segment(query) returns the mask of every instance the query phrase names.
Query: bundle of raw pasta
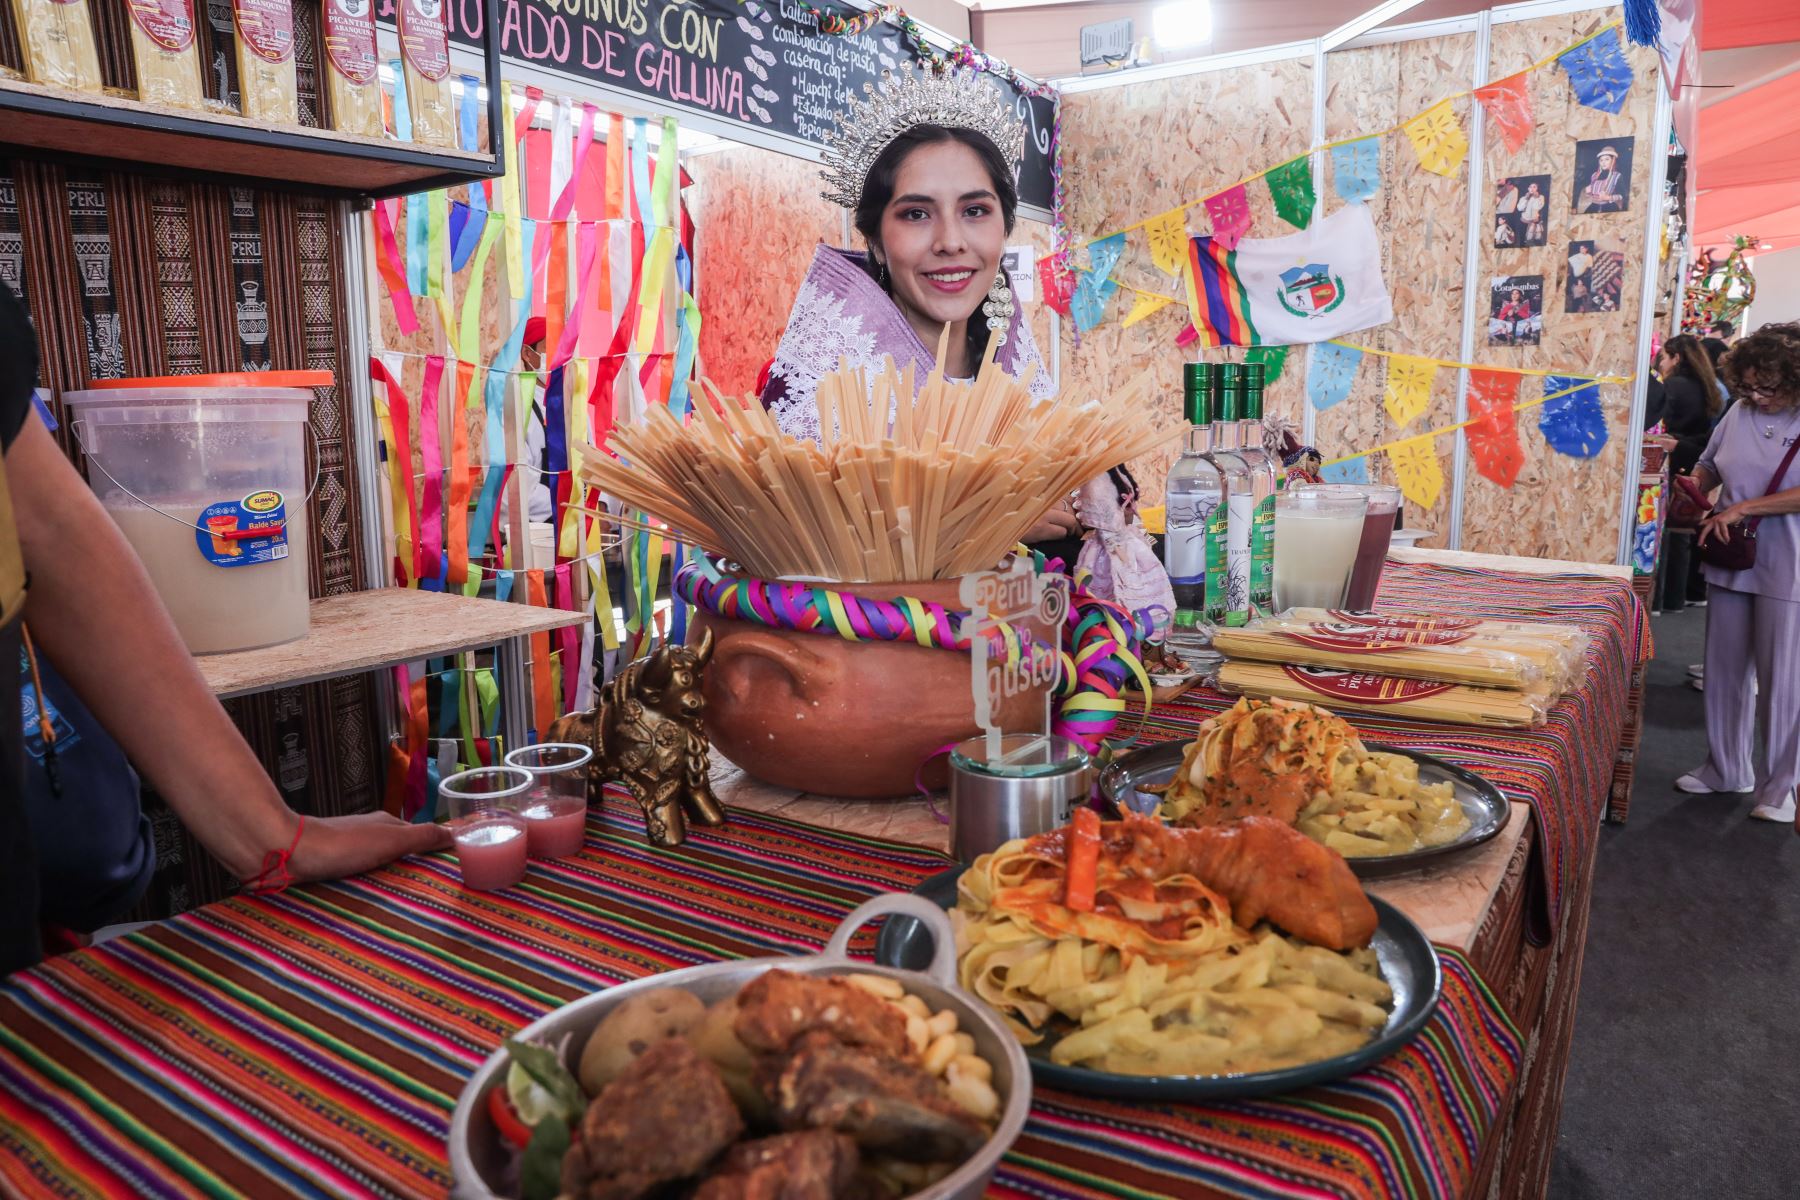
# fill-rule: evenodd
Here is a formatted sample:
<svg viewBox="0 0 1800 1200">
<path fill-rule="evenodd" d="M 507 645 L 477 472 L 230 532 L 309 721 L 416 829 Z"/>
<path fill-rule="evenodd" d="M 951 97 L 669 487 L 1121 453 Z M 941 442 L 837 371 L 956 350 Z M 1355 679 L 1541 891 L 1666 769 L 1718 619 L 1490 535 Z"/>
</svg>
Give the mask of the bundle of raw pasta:
<svg viewBox="0 0 1800 1200">
<path fill-rule="evenodd" d="M 1454 674 L 1417 674 L 1410 670 L 1391 669 L 1387 664 L 1393 647 L 1443 646 L 1516 655 L 1534 665 L 1552 693 L 1559 695 L 1578 681 L 1585 667 L 1588 635 L 1572 626 L 1542 622 L 1490 620 L 1421 613 L 1347 613 L 1334 610 L 1298 608 L 1253 622 L 1249 628 L 1284 635 L 1290 642 L 1352 652 L 1366 644 L 1370 658 L 1358 665 L 1385 674 L 1487 684 L 1488 680 Z M 1350 664 L 1287 655 L 1272 660 L 1342 666 Z M 1271 661 L 1271 655 L 1253 651 L 1240 656 Z M 1466 655 L 1445 655 L 1452 665 L 1467 661 Z"/>
<path fill-rule="evenodd" d="M 950 578 L 995 566 L 1043 514 L 1081 483 L 1156 447 L 1170 436 L 1150 419 L 1148 374 L 1118 389 L 1103 406 L 1076 400 L 1066 392 L 1041 403 L 990 359 L 972 384 L 952 384 L 935 371 L 915 390 L 912 368 L 901 374 L 891 362 L 874 378 L 846 367 L 822 379 L 817 394 L 823 445 L 786 435 L 755 397 L 701 399 L 686 426 L 662 407 L 652 407 L 642 422 L 615 430 L 608 444 L 616 459 L 595 449 L 583 450 L 583 480 L 672 526 L 681 540 L 727 557 L 765 578 L 800 576 L 843 582 L 890 582 Z"/>
<path fill-rule="evenodd" d="M 139 100 L 143 103 L 197 109 L 204 107 L 197 48 L 193 0 L 133 0 L 125 6 L 129 15 L 133 57 L 137 75 Z"/>
<path fill-rule="evenodd" d="M 1338 669 L 1239 660 L 1225 662 L 1220 669 L 1217 686 L 1226 693 L 1328 704 L 1332 707 L 1476 726 L 1523 728 L 1543 724 L 1551 699 L 1543 689 L 1511 690 L 1395 677 Z"/>
<path fill-rule="evenodd" d="M 323 0 L 325 67 L 331 127 L 341 132 L 379 138 L 384 134 L 381 89 L 378 80 L 377 42 L 372 0 Z"/>
<path fill-rule="evenodd" d="M 1546 684 L 1545 660 L 1511 649 L 1495 649 L 1476 644 L 1466 634 L 1411 630 L 1401 634 L 1374 634 L 1352 626 L 1340 629 L 1331 625 L 1280 626 L 1264 618 L 1241 628 L 1216 630 L 1213 647 L 1227 658 L 1272 663 L 1323 667 L 1406 678 L 1515 689 Z"/>
<path fill-rule="evenodd" d="M 242 116 L 251 120 L 277 124 L 297 124 L 299 120 L 293 13 L 290 0 L 234 0 L 233 6 L 236 30 Z"/>
<path fill-rule="evenodd" d="M 74 89 L 99 91 L 103 86 L 93 28 L 86 0 L 13 0 L 13 9 L 24 52 L 24 65 L 27 76 L 32 82 Z"/>
<path fill-rule="evenodd" d="M 399 35 L 402 53 L 407 104 L 412 124 L 412 136 L 415 143 L 454 148 L 457 144 L 457 127 L 449 75 L 450 61 L 443 0 L 399 0 Z"/>
</svg>

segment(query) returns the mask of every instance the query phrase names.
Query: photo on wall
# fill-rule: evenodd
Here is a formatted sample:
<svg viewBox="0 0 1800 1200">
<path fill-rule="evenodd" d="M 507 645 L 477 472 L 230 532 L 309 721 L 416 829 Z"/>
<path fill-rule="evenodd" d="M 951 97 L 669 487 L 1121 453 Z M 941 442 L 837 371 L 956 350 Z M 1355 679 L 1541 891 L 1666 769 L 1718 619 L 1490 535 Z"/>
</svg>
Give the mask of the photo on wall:
<svg viewBox="0 0 1800 1200">
<path fill-rule="evenodd" d="M 1495 212 L 1494 245 L 1498 248 L 1533 247 L 1547 245 L 1547 214 L 1552 177 L 1547 174 L 1508 177 L 1498 180 L 1495 189 L 1496 207 Z"/>
<path fill-rule="evenodd" d="M 1578 141 L 1576 145 L 1573 210 L 1580 214 L 1624 213 L 1629 207 L 1629 195 L 1635 139 L 1630 137 Z"/>
<path fill-rule="evenodd" d="M 1490 314 L 1488 343 L 1492 346 L 1538 345 L 1542 334 L 1542 303 L 1544 291 L 1542 275 L 1494 276 L 1490 282 Z"/>
<path fill-rule="evenodd" d="M 1617 239 L 1601 239 L 1571 240 L 1568 248 L 1565 305 L 1567 313 L 1609 313 L 1619 311 L 1622 298 L 1626 254 L 1624 243 Z"/>
</svg>

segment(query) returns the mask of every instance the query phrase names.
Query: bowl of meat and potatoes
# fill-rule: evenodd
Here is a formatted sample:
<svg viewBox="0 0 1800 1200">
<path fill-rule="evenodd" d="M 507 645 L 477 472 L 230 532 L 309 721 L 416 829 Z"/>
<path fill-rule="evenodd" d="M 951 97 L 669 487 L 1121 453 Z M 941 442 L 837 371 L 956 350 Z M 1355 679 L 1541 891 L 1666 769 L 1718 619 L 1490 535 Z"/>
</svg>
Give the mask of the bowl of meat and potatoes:
<svg viewBox="0 0 1800 1200">
<path fill-rule="evenodd" d="M 917 896 L 893 894 L 875 898 L 849 915 L 819 956 L 729 961 L 640 979 L 573 1001 L 520 1030 L 484 1062 L 460 1094 L 449 1133 L 454 1196 L 466 1200 L 633 1200 L 668 1197 L 696 1200 L 740 1200 L 779 1195 L 785 1200 L 951 1200 L 981 1197 L 997 1165 L 1023 1128 L 1030 1102 L 1030 1073 L 1020 1044 L 993 1011 L 957 986 L 954 938 L 942 910 Z M 849 959 L 848 941 L 864 923 L 898 913 L 926 923 L 936 938 L 936 953 L 927 971 L 892 969 Z"/>
</svg>

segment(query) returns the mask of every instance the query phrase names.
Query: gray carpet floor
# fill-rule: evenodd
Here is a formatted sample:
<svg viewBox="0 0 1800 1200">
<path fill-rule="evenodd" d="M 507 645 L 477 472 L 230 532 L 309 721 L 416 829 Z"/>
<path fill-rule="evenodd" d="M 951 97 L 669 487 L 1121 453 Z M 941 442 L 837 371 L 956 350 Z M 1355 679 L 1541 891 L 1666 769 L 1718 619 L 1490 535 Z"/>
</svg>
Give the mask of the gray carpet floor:
<svg viewBox="0 0 1800 1200">
<path fill-rule="evenodd" d="M 1795 1037 L 1800 995 L 1800 840 L 1792 827 L 1747 819 L 1749 796 L 1685 796 L 1672 790 L 1673 779 L 1704 762 L 1703 696 L 1687 686 L 1685 666 L 1702 658 L 1705 609 L 1654 617 L 1656 655 L 1647 683 L 1646 720 L 1629 821 L 1602 830 L 1576 1029 L 1550 1195 L 1555 1200 L 1800 1197 L 1800 1050 Z"/>
</svg>

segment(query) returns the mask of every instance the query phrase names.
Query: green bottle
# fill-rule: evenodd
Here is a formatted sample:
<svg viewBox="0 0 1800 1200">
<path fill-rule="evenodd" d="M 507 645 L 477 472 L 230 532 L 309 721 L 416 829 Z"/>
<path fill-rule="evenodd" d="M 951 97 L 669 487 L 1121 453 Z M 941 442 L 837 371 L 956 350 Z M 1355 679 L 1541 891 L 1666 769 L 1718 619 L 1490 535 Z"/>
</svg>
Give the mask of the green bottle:
<svg viewBox="0 0 1800 1200">
<path fill-rule="evenodd" d="M 1165 487 L 1164 563 L 1170 577 L 1176 604 L 1173 625 L 1178 638 L 1192 646 L 1210 646 L 1210 630 L 1205 619 L 1205 600 L 1209 570 L 1209 529 L 1214 510 L 1220 508 L 1221 482 L 1218 469 L 1209 456 L 1212 435 L 1211 420 L 1212 363 L 1188 363 L 1184 365 L 1184 411 L 1189 429 L 1181 456 L 1172 464 Z"/>
<path fill-rule="evenodd" d="M 1226 496 L 1213 522 L 1219 528 L 1223 569 L 1216 588 L 1209 571 L 1208 614 L 1216 626 L 1237 627 L 1246 624 L 1250 616 L 1251 534 L 1254 508 L 1250 465 L 1239 450 L 1243 393 L 1243 367 L 1238 363 L 1225 363 L 1215 369 L 1214 449 L 1211 455 L 1225 476 Z"/>
<path fill-rule="evenodd" d="M 1281 475 L 1277 462 L 1263 447 L 1263 397 L 1265 369 L 1261 363 L 1248 363 L 1244 371 L 1240 447 L 1236 452 L 1245 462 L 1251 476 L 1252 511 L 1249 590 L 1252 609 L 1259 614 L 1273 613 L 1273 566 L 1275 515 L 1274 508 Z"/>
</svg>

